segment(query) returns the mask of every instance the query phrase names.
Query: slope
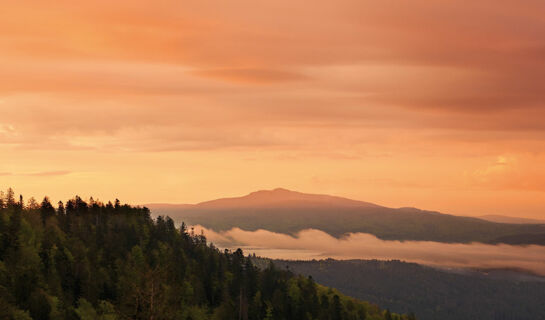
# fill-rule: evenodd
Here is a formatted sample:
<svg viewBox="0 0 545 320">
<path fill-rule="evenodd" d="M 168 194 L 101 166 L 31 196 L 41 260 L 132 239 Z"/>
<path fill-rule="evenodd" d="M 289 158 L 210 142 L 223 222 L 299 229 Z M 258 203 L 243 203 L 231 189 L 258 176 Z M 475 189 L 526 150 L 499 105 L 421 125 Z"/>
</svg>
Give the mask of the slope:
<svg viewBox="0 0 545 320">
<path fill-rule="evenodd" d="M 133 319 L 231 320 L 236 319 L 252 320 L 273 319 L 345 319 L 408 320 L 414 317 L 391 314 L 374 305 L 345 296 L 332 289 L 317 285 L 312 279 L 296 276 L 271 265 L 263 270 L 255 268 L 241 250 L 221 252 L 207 242 L 203 236 L 188 233 L 184 226 L 178 229 L 170 218 L 151 219 L 148 208 L 133 208 L 127 205 L 92 202 L 88 203 L 77 197 L 55 209 L 46 197 L 40 207 L 27 208 L 11 199 L 0 202 L 0 319 L 38 320 L 59 319 L 100 319 L 104 320 Z"/>
<path fill-rule="evenodd" d="M 545 244 L 542 238 L 545 233 L 545 225 L 496 223 L 476 218 L 456 216 L 412 208 L 389 208 L 370 203 L 331 196 L 307 194 L 281 189 L 255 192 L 243 197 L 214 200 L 193 205 L 148 205 L 155 215 L 166 214 L 179 222 L 183 220 L 190 224 L 199 225 L 218 231 L 224 231 L 236 227 L 246 230 L 264 229 L 285 234 L 294 234 L 301 230 L 310 228 L 322 230 L 336 237 L 341 237 L 347 233 L 356 232 L 369 233 L 386 240 L 414 240 L 467 243 L 471 242 L 529 244 Z"/>
</svg>

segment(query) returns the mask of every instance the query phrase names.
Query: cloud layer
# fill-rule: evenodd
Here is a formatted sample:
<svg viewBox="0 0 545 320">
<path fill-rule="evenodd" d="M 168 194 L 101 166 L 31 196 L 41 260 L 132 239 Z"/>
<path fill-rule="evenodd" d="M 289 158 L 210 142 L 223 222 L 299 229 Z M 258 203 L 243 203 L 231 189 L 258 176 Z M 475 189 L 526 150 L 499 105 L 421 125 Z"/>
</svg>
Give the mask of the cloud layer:
<svg viewBox="0 0 545 320">
<path fill-rule="evenodd" d="M 15 110 L 24 117 L 9 117 L 6 125 L 19 136 L 13 143 L 29 143 L 23 138 L 38 130 L 46 137 L 73 145 L 66 133 L 87 136 L 113 134 L 124 143 L 131 143 L 132 131 L 143 129 L 146 139 L 140 139 L 129 148 L 147 149 L 149 144 L 165 144 L 161 148 L 186 149 L 175 140 L 192 140 L 180 127 L 189 127 L 199 137 L 194 141 L 204 148 L 262 144 L 260 140 L 249 142 L 239 132 L 265 126 L 274 131 L 283 131 L 289 122 L 307 132 L 312 124 L 343 126 L 350 122 L 359 127 L 389 126 L 413 130 L 418 128 L 511 131 L 543 131 L 545 80 L 545 23 L 539 14 L 545 7 L 540 1 L 530 1 L 523 9 L 517 1 L 486 1 L 464 6 L 455 1 L 395 3 L 343 0 L 340 4 L 318 1 L 312 5 L 287 1 L 265 1 L 258 6 L 250 1 L 215 3 L 165 0 L 151 6 L 147 2 L 122 0 L 114 4 L 104 1 L 76 5 L 68 1 L 46 4 L 8 1 L 2 14 L 0 27 L 3 77 L 1 81 L 2 108 Z M 205 128 L 219 125 L 220 136 L 228 135 L 230 139 L 211 145 L 202 135 Z M 151 132 L 161 127 L 160 139 L 153 139 Z M 82 112 L 87 114 L 86 121 L 77 121 Z M 269 136 L 279 144 L 287 143 Z M 99 140 L 93 146 L 104 145 Z"/>
<path fill-rule="evenodd" d="M 361 233 L 353 233 L 342 239 L 335 238 L 320 230 L 310 229 L 301 231 L 295 236 L 271 232 L 266 230 L 246 231 L 236 228 L 220 233 L 199 226 L 195 226 L 195 233 L 203 232 L 208 240 L 223 248 L 247 247 L 247 253 L 255 252 L 271 258 L 284 259 L 321 259 L 325 258 L 344 259 L 375 259 L 386 260 L 395 259 L 435 266 L 454 267 L 523 269 L 545 276 L 545 246 L 532 245 L 523 247 L 508 245 L 491 245 L 474 243 L 470 244 L 448 244 L 436 242 L 420 241 L 388 241 L 379 239 L 372 235 Z"/>
<path fill-rule="evenodd" d="M 84 171 L 96 173 L 83 179 L 70 174 L 55 193 L 64 197 L 70 188 L 97 188 L 106 196 L 115 197 L 117 190 L 108 190 L 98 181 L 111 176 L 119 181 L 127 200 L 143 202 L 197 202 L 220 196 L 242 194 L 258 189 L 282 186 L 303 191 L 328 192 L 394 206 L 410 205 L 464 214 L 503 213 L 543 218 L 545 204 L 539 200 L 545 181 L 545 121 L 545 26 L 543 1 L 481 1 L 464 5 L 455 0 L 394 2 L 344 0 L 307 3 L 284 0 L 255 2 L 244 0 L 218 2 L 183 0 L 93 2 L 3 0 L 0 20 L 0 151 L 4 156 L 0 172 Z M 139 172 L 148 180 L 172 187 L 170 194 L 160 191 L 145 194 L 134 187 L 133 172 Z M 30 179 L 3 175 L 0 182 L 39 193 L 50 192 Z M 499 156 L 510 160 L 505 170 L 488 169 Z M 172 182 L 173 175 L 153 174 L 153 170 L 165 167 L 178 175 L 179 183 Z M 429 198 L 430 188 L 443 196 Z"/>
</svg>

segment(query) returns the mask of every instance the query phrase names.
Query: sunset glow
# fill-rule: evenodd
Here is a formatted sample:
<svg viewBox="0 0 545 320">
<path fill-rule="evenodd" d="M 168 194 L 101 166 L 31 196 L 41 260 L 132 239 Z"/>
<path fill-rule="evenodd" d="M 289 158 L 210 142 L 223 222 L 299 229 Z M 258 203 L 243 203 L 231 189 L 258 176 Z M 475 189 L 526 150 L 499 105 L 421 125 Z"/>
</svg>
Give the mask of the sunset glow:
<svg viewBox="0 0 545 320">
<path fill-rule="evenodd" d="M 64 200 L 74 195 L 139 203 L 163 202 L 191 203 L 280 187 L 312 193 L 337 195 L 393 207 L 411 206 L 460 215 L 499 214 L 545 220 L 545 1 L 480 1 L 461 4 L 457 1 L 365 1 L 357 0 L 298 2 L 284 0 L 266 1 L 126 1 L 61 1 L 1 0 L 0 21 L 0 189 L 11 187 L 24 195 Z"/>
</svg>

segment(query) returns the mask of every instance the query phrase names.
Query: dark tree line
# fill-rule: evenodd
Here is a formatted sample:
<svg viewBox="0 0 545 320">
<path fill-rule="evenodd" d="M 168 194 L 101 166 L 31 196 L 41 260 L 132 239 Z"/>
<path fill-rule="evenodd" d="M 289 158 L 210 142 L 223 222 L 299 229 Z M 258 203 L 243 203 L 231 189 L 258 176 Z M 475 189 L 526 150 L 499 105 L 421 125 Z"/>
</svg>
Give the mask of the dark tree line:
<svg viewBox="0 0 545 320">
<path fill-rule="evenodd" d="M 306 276 L 311 276 L 320 283 L 337 288 L 344 293 L 357 298 L 373 302 L 396 311 L 409 313 L 413 310 L 422 320 L 460 320 L 528 320 L 545 319 L 545 283 L 542 277 L 532 276 L 508 270 L 488 270 L 484 273 L 467 269 L 462 269 L 447 271 L 417 264 L 398 261 L 360 260 L 327 260 L 297 261 L 277 260 L 273 261 L 278 268 L 289 268 L 292 272 Z M 269 264 L 270 260 L 254 258 L 255 263 L 261 265 Z"/>
<path fill-rule="evenodd" d="M 183 224 L 178 229 L 171 218 L 152 219 L 147 208 L 122 205 L 119 201 L 104 203 L 90 199 L 86 201 L 78 197 L 53 205 L 46 196 L 40 204 L 32 199 L 25 206 L 22 197 L 16 200 L 14 191 L 10 189 L 0 195 L 0 319 L 151 319 L 221 319 L 230 320 L 311 319 L 330 320 L 353 319 L 411 319 L 381 310 L 377 306 L 344 296 L 334 290 L 318 285 L 310 278 L 296 276 L 285 270 L 276 269 L 272 264 L 262 270 L 257 268 L 239 249 L 234 252 L 220 250 L 207 242 L 204 235 L 195 234 Z"/>
</svg>

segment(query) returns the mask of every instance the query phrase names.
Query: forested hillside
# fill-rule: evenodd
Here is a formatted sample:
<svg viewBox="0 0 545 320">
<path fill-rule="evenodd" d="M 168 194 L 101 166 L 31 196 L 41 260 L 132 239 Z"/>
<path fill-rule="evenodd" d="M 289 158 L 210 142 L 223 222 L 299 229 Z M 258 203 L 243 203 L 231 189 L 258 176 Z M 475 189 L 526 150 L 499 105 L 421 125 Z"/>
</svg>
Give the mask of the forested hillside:
<svg viewBox="0 0 545 320">
<path fill-rule="evenodd" d="M 319 283 L 337 288 L 343 293 L 379 304 L 397 312 L 415 311 L 419 319 L 430 320 L 526 320 L 545 319 L 545 309 L 543 305 L 545 298 L 545 278 L 523 274 L 507 270 L 499 270 L 482 272 L 459 269 L 449 272 L 412 263 L 397 261 L 355 260 L 329 260 L 297 261 L 275 260 L 277 266 L 305 276 L 311 276 Z M 270 262 L 266 259 L 257 259 L 259 266 Z"/>
<path fill-rule="evenodd" d="M 101 203 L 92 199 L 85 201 L 77 197 L 54 207 L 46 197 L 40 204 L 32 199 L 25 206 L 21 196 L 17 202 L 11 189 L 0 200 L 0 319 L 107 319 L 226 319 L 325 319 L 331 320 L 348 319 L 413 319 L 415 316 L 402 316 L 381 310 L 377 306 L 344 296 L 336 291 L 316 284 L 311 278 L 296 276 L 287 271 L 276 269 L 272 264 L 263 270 L 257 269 L 241 251 L 222 252 L 207 242 L 205 237 L 175 226 L 172 219 L 160 217 L 153 221 L 148 209 L 115 203 Z"/>
</svg>

